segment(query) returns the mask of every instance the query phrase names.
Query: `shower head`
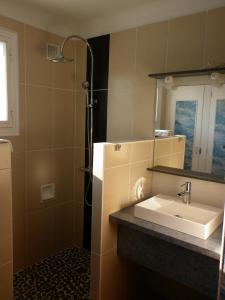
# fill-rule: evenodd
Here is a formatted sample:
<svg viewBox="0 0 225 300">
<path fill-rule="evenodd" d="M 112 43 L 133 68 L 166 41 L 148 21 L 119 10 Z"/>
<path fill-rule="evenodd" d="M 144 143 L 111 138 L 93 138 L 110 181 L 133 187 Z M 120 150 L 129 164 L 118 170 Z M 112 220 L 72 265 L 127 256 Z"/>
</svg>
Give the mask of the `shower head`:
<svg viewBox="0 0 225 300">
<path fill-rule="evenodd" d="M 56 63 L 61 63 L 72 62 L 75 60 L 72 58 L 66 58 L 64 54 L 64 48 L 66 43 L 70 40 L 76 39 L 81 41 L 85 43 L 87 46 L 90 52 L 92 60 L 92 64 L 93 62 L 93 53 L 90 45 L 88 41 L 84 38 L 78 35 L 72 35 L 65 38 L 60 47 L 60 52 L 58 56 L 49 59 L 49 60 Z"/>
<path fill-rule="evenodd" d="M 75 60 L 72 58 L 66 58 L 64 55 L 60 54 L 60 55 L 54 58 L 50 59 L 52 62 L 57 63 L 63 63 L 72 62 Z"/>
</svg>

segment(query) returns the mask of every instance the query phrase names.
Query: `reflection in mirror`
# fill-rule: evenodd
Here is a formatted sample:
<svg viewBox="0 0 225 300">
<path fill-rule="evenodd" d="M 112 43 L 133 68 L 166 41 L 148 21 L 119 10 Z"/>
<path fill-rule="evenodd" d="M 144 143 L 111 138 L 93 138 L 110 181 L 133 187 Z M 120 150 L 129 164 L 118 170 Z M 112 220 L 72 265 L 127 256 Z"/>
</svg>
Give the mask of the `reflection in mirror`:
<svg viewBox="0 0 225 300">
<path fill-rule="evenodd" d="M 224 75 L 217 75 L 213 74 L 210 76 L 201 76 L 177 78 L 170 77 L 157 81 L 156 121 L 155 124 L 155 141 L 154 166 L 161 166 L 171 168 L 181 169 L 190 172 L 198 172 L 210 174 L 213 177 L 224 179 L 225 173 L 225 80 Z"/>
</svg>

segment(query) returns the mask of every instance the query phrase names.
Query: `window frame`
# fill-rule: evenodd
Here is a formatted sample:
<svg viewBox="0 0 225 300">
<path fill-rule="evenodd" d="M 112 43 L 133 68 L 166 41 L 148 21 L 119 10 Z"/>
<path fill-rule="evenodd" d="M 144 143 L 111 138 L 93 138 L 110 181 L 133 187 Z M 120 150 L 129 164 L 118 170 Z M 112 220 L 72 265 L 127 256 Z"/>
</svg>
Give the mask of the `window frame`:
<svg viewBox="0 0 225 300">
<path fill-rule="evenodd" d="M 6 70 L 7 68 L 7 93 L 8 115 L 8 121 L 0 121 L 0 136 L 12 136 L 19 135 L 19 72 L 18 49 L 18 34 L 15 32 L 5 28 L 0 27 L 0 42 L 6 43 L 6 56 L 7 60 L 6 61 L 7 65 Z"/>
</svg>

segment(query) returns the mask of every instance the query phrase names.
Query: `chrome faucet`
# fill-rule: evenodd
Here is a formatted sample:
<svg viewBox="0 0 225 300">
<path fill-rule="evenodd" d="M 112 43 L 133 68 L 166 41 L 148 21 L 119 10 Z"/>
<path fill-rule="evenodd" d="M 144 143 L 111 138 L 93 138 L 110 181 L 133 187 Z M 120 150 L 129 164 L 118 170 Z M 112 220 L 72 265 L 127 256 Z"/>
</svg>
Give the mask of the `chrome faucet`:
<svg viewBox="0 0 225 300">
<path fill-rule="evenodd" d="M 182 198 L 183 202 L 187 204 L 190 204 L 191 202 L 191 182 L 186 182 L 180 186 L 183 187 L 184 187 L 184 191 L 181 192 L 176 195 L 181 198 Z"/>
</svg>

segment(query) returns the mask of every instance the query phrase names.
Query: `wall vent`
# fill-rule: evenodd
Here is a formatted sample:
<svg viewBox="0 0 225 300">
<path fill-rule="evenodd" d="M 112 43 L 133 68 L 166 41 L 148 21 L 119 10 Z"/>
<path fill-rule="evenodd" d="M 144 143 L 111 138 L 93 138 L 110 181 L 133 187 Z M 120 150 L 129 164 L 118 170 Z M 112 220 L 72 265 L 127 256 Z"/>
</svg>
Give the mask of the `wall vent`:
<svg viewBox="0 0 225 300">
<path fill-rule="evenodd" d="M 47 43 L 46 47 L 46 51 L 47 59 L 51 60 L 52 59 L 58 56 L 59 56 L 60 52 L 60 45 L 55 44 L 51 43 Z"/>
</svg>

